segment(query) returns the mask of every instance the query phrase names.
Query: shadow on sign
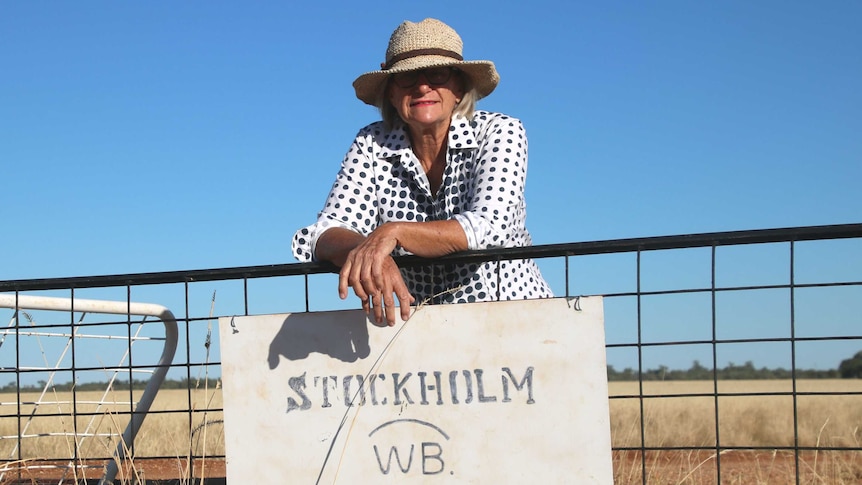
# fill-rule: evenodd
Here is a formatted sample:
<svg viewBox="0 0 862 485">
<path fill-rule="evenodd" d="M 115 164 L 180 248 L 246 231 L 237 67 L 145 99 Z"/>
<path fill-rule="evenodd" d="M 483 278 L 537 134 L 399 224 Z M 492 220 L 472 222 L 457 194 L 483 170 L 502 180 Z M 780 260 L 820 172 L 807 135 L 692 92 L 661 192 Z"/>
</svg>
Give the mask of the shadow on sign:
<svg viewBox="0 0 862 485">
<path fill-rule="evenodd" d="M 270 344 L 268 359 L 270 370 L 278 367 L 280 355 L 289 360 L 302 360 L 314 352 L 326 355 L 344 362 L 353 362 L 366 357 L 370 354 L 368 327 L 364 313 L 357 311 L 334 312 L 315 314 L 304 314 L 288 315 L 284 320 L 278 332 Z M 337 312 L 338 316 L 332 314 Z"/>
</svg>

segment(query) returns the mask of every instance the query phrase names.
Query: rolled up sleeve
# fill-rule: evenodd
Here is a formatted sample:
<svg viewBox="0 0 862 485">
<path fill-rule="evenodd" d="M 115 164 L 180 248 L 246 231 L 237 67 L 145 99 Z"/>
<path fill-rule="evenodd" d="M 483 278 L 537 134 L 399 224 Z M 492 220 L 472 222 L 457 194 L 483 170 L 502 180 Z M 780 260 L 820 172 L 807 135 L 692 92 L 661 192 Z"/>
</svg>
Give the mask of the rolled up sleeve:
<svg viewBox="0 0 862 485">
<path fill-rule="evenodd" d="M 517 119 L 505 116 L 501 116 L 487 126 L 486 131 L 479 136 L 480 144 L 476 159 L 472 196 L 466 211 L 455 216 L 467 235 L 469 249 L 484 249 L 492 247 L 506 247 L 523 245 L 529 237 L 525 227 L 525 207 L 524 194 L 527 166 L 527 139 L 522 123 Z"/>
<path fill-rule="evenodd" d="M 315 260 L 317 242 L 322 234 L 327 230 L 334 227 L 344 228 L 365 236 L 369 234 L 379 225 L 377 211 L 377 201 L 374 191 L 372 163 L 365 154 L 363 137 L 358 136 L 347 153 L 328 196 L 324 207 L 315 223 L 300 229 L 295 233 L 292 242 L 292 252 L 297 259 L 304 262 Z"/>
</svg>

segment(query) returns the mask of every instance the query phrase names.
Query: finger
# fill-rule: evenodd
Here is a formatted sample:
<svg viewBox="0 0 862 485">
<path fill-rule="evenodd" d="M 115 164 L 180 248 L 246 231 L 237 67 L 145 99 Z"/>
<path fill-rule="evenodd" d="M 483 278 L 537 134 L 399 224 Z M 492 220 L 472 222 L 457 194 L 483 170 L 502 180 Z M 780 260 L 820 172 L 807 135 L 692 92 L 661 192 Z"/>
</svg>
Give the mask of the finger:
<svg viewBox="0 0 862 485">
<path fill-rule="evenodd" d="M 374 318 L 376 323 L 382 323 L 384 318 L 384 310 L 383 312 L 384 305 L 382 293 L 374 293 L 371 298 L 373 307 Z"/>
<path fill-rule="evenodd" d="M 363 264 L 363 268 L 360 274 L 360 280 L 363 293 L 370 304 L 375 316 L 376 323 L 383 322 L 384 303 L 381 288 L 386 287 L 383 283 L 374 279 L 368 266 Z"/>
<path fill-rule="evenodd" d="M 342 267 L 339 273 L 339 279 L 338 290 L 339 296 L 342 300 L 347 298 L 348 294 L 348 289 L 349 283 L 348 279 L 351 273 L 352 264 L 349 258 Z"/>
<path fill-rule="evenodd" d="M 412 296 L 402 278 L 398 278 L 393 282 L 395 296 L 397 297 L 402 320 L 407 321 L 409 318 L 411 310 L 411 306 L 416 299 Z"/>
<path fill-rule="evenodd" d="M 354 287 L 354 291 L 360 299 L 362 303 L 362 308 L 368 316 L 374 308 L 376 308 L 375 302 L 373 301 L 373 297 L 379 293 L 373 284 L 365 280 L 360 280 L 358 284 Z"/>
<path fill-rule="evenodd" d="M 387 267 L 385 258 L 376 258 L 368 268 L 368 274 L 363 276 L 370 279 L 376 284 L 378 288 L 385 289 L 383 288 L 391 287 L 391 283 L 387 284 L 387 282 L 391 277 L 387 270 L 391 269 Z M 397 267 L 395 267 L 395 272 L 398 273 Z"/>
<path fill-rule="evenodd" d="M 352 287 L 355 295 L 363 302 L 367 301 L 373 289 L 361 276 L 361 272 L 360 265 L 352 264 L 349 273 L 346 277 L 347 286 Z M 345 297 L 346 295 L 346 287 L 345 289 Z"/>
<path fill-rule="evenodd" d="M 378 293 L 380 289 L 384 287 L 383 283 L 380 279 L 373 276 L 371 268 L 369 265 L 363 265 L 362 270 L 359 275 L 361 281 L 367 293 L 371 295 Z"/>
<path fill-rule="evenodd" d="M 406 322 L 409 319 L 411 311 L 411 305 L 415 300 L 413 296 L 409 293 L 405 287 L 397 293 L 397 297 L 398 297 L 401 316 L 402 320 Z"/>
<path fill-rule="evenodd" d="M 389 327 L 394 326 L 396 322 L 395 317 L 396 314 L 395 309 L 395 300 L 392 295 L 392 291 L 385 291 L 383 296 L 385 315 L 386 322 Z"/>
</svg>

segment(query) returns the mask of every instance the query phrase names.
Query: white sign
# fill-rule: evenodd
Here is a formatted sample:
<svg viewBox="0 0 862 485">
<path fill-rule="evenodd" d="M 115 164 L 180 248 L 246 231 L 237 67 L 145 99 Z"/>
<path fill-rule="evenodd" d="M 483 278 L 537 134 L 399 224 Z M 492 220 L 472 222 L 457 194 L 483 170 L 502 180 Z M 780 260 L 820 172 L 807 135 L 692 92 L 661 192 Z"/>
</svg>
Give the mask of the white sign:
<svg viewBox="0 0 862 485">
<path fill-rule="evenodd" d="M 225 437 L 228 482 L 245 483 L 265 475 L 290 484 L 423 483 L 551 483 L 613 483 L 602 305 L 601 297 L 426 306 L 419 308 L 407 322 L 382 328 L 369 323 L 361 310 L 220 318 L 219 322 L 224 388 Z"/>
</svg>

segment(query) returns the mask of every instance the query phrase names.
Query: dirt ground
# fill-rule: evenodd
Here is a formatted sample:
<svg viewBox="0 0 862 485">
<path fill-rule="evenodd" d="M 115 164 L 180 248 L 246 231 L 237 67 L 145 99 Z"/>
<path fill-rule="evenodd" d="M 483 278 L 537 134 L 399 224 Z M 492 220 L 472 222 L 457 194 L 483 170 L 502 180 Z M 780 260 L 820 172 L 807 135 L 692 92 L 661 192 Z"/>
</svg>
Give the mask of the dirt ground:
<svg viewBox="0 0 862 485">
<path fill-rule="evenodd" d="M 688 450 L 648 452 L 643 460 L 640 451 L 614 451 L 614 483 L 618 485 L 651 484 L 717 484 L 720 472 L 720 485 L 755 485 L 796 483 L 797 457 L 790 451 L 728 451 L 721 453 L 720 464 L 714 452 Z M 134 470 L 121 470 L 116 483 L 175 484 L 191 484 L 218 485 L 226 483 L 226 467 L 223 459 L 195 460 L 190 480 L 186 461 L 174 459 L 137 459 Z M 806 452 L 799 453 L 800 483 L 834 485 L 862 483 L 862 452 Z M 6 471 L 0 485 L 81 484 L 97 483 L 103 472 L 104 462 L 90 463 L 85 468 L 77 470 L 77 475 L 63 463 L 19 463 L 17 471 Z M 14 468 L 10 463 L 6 469 Z"/>
<path fill-rule="evenodd" d="M 136 483 L 141 484 L 201 484 L 204 477 L 203 484 L 210 485 L 225 484 L 226 470 L 224 459 L 195 460 L 193 468 L 189 474 L 188 460 L 180 459 L 136 459 L 133 468 L 129 466 L 119 470 L 115 483 L 126 484 Z M 104 474 L 106 462 L 87 462 L 73 471 L 68 462 L 41 462 L 10 463 L 4 468 L 8 470 L 0 481 L 0 485 L 80 484 L 95 484 Z M 189 480 L 190 474 L 193 480 Z"/>
<path fill-rule="evenodd" d="M 709 451 L 682 450 L 674 451 L 647 452 L 644 460 L 638 451 L 614 451 L 614 484 L 688 484 L 755 485 L 796 483 L 797 458 L 794 453 L 787 451 L 723 451 L 717 461 L 715 452 Z M 812 452 L 804 451 L 799 453 L 799 483 L 806 484 L 839 485 L 862 483 L 862 452 Z"/>
</svg>

